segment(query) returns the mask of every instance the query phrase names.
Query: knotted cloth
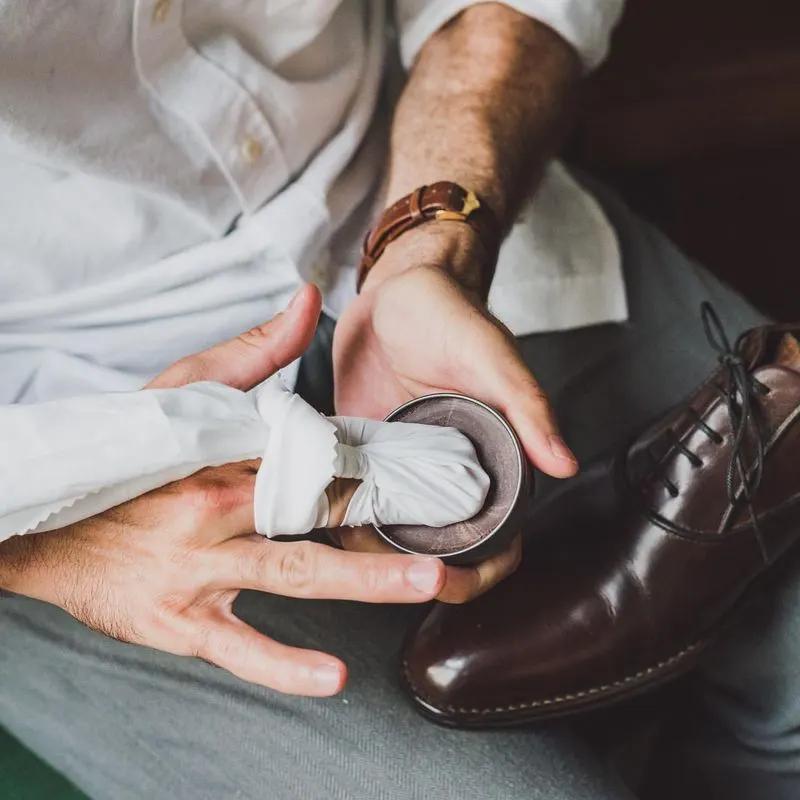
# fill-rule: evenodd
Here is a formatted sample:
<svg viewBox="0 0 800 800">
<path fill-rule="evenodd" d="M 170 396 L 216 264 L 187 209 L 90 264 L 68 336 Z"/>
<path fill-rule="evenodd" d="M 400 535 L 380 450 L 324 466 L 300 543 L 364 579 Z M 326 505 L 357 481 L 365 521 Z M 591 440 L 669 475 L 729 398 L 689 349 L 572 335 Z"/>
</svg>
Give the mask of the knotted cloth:
<svg viewBox="0 0 800 800">
<path fill-rule="evenodd" d="M 419 524 L 438 527 L 473 517 L 483 505 L 490 485 L 468 437 L 451 428 L 320 415 L 300 397 L 288 391 L 276 375 L 247 393 L 212 381 L 176 388 L 78 397 L 39 404 L 0 406 L 0 541 L 13 535 L 54 530 L 87 518 L 205 468 L 250 459 L 262 458 L 256 480 L 254 511 L 257 532 L 267 536 L 303 534 L 326 525 L 329 511 L 325 489 L 336 476 L 361 480 L 345 514 L 344 524 Z"/>
</svg>

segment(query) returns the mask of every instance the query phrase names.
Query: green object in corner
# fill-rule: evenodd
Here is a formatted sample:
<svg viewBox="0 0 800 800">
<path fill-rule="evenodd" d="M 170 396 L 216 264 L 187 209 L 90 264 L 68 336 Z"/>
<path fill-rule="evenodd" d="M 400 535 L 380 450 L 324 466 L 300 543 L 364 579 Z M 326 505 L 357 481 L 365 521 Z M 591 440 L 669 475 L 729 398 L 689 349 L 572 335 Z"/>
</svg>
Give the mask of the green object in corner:
<svg viewBox="0 0 800 800">
<path fill-rule="evenodd" d="M 41 761 L 0 727 L 0 800 L 88 800 L 85 796 L 76 789 L 65 779 Z"/>
</svg>

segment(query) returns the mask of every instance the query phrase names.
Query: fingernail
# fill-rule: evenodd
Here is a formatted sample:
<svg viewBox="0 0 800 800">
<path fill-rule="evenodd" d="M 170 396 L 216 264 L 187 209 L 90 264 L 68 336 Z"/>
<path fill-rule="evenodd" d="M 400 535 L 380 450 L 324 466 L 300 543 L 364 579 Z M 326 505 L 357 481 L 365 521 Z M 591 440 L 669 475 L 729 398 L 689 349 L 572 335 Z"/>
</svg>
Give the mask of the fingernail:
<svg viewBox="0 0 800 800">
<path fill-rule="evenodd" d="M 409 583 L 420 592 L 427 595 L 433 593 L 436 589 L 438 585 L 440 572 L 437 562 L 428 560 L 415 563 L 406 570 L 406 577 Z"/>
<path fill-rule="evenodd" d="M 577 459 L 561 438 L 556 435 L 551 435 L 549 438 L 549 442 L 552 454 L 558 459 L 577 463 Z"/>
<path fill-rule="evenodd" d="M 338 691 L 341 681 L 341 669 L 336 665 L 330 664 L 326 664 L 315 669 L 313 673 L 314 681 L 321 690 L 328 692 L 332 694 Z"/>
<path fill-rule="evenodd" d="M 302 292 L 304 287 L 297 290 L 291 299 L 287 307 L 286 311 L 291 311 L 296 304 L 298 299 Z"/>
</svg>

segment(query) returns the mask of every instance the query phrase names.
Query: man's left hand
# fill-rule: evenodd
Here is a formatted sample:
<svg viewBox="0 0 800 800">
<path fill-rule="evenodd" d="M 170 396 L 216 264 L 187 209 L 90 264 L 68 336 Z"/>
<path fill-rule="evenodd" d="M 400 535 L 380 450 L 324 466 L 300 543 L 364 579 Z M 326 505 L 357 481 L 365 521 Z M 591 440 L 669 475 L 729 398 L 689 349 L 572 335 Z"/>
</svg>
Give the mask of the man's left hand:
<svg viewBox="0 0 800 800">
<path fill-rule="evenodd" d="M 577 471 L 577 462 L 561 438 L 549 402 L 523 360 L 509 331 L 490 315 L 478 291 L 481 254 L 472 230 L 460 223 L 424 225 L 393 242 L 367 277 L 362 293 L 343 314 L 337 326 L 333 346 L 336 409 L 341 414 L 381 418 L 411 398 L 442 391 L 454 391 L 477 398 L 502 412 L 517 432 L 531 463 L 554 477 L 569 477 Z M 447 582 L 438 599 L 453 603 L 465 602 L 484 592 L 516 569 L 522 552 L 519 539 L 504 553 L 472 568 L 447 568 Z M 390 549 L 366 528 L 340 533 L 344 548 L 376 552 Z"/>
</svg>

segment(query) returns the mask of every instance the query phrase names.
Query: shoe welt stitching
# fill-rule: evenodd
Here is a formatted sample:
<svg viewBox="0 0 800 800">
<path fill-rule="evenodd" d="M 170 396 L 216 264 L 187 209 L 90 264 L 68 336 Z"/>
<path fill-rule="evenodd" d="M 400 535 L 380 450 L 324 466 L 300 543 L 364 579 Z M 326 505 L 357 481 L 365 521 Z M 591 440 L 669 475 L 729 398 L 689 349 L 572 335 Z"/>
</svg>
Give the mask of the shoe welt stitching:
<svg viewBox="0 0 800 800">
<path fill-rule="evenodd" d="M 414 691 L 432 707 L 453 713 L 470 714 L 487 714 L 509 712 L 560 704 L 584 698 L 626 686 L 672 665 L 706 643 L 707 639 L 702 639 L 687 647 L 675 655 L 656 664 L 624 678 L 616 681 L 576 692 L 550 698 L 503 706 L 483 708 L 471 708 L 445 705 L 440 707 L 422 692 L 412 678 L 407 660 L 403 659 L 403 667 L 406 679 Z"/>
</svg>

